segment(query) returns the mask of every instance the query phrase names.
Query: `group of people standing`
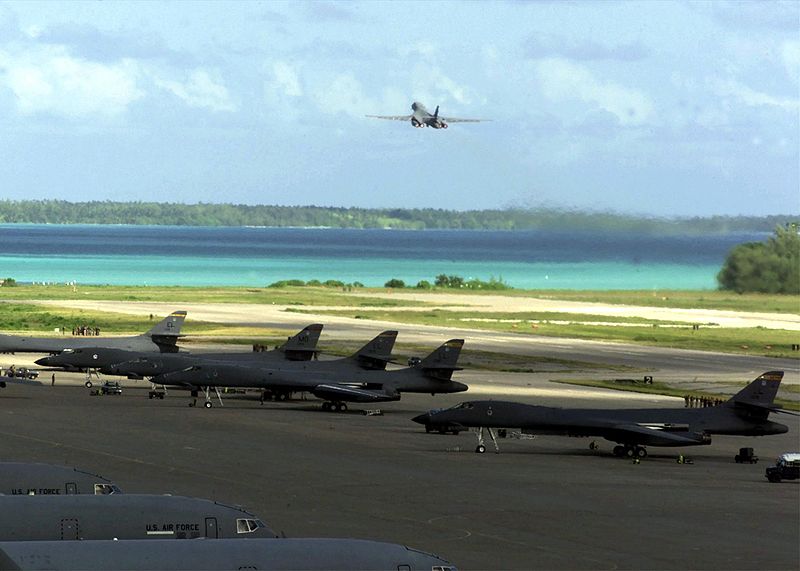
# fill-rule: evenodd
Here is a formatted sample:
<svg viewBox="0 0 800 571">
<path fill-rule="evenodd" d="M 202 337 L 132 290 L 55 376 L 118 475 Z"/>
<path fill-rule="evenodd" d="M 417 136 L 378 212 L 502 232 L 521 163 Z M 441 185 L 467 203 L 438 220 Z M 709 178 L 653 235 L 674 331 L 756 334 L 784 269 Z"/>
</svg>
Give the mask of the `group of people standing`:
<svg viewBox="0 0 800 571">
<path fill-rule="evenodd" d="M 72 328 L 72 336 L 100 336 L 100 327 L 92 327 L 83 325 L 81 326 L 76 326 Z"/>
<path fill-rule="evenodd" d="M 726 399 L 715 397 L 703 396 L 685 395 L 684 399 L 686 408 L 703 408 L 717 406 L 724 403 Z"/>
</svg>

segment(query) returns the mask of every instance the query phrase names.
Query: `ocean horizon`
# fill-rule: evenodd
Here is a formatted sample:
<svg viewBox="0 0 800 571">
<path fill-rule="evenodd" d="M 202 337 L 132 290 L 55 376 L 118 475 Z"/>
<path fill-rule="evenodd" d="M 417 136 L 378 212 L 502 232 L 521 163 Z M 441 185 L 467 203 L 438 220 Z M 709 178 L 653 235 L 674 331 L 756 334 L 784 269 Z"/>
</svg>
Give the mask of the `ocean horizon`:
<svg viewBox="0 0 800 571">
<path fill-rule="evenodd" d="M 245 286 L 262 287 L 284 279 L 357 281 L 367 286 L 381 286 L 390 279 L 400 279 L 411 287 L 421 280 L 432 282 L 439 273 L 483 280 L 500 279 L 512 287 L 526 289 L 717 289 L 716 276 L 731 248 L 744 242 L 764 240 L 768 233 L 749 232 L 699 236 L 652 236 L 630 232 L 562 231 L 410 230 L 312 228 L 154 226 L 112 225 L 0 224 L 0 277 L 10 277 L 20 282 L 126 285 Z"/>
</svg>

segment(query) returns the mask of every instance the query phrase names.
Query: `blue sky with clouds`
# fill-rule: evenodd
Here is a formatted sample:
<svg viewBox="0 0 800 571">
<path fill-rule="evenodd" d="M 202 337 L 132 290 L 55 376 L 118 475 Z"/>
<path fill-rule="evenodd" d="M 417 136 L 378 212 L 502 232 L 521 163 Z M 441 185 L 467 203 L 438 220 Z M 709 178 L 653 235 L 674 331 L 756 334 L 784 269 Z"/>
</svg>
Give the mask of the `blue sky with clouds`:
<svg viewBox="0 0 800 571">
<path fill-rule="evenodd" d="M 24 2 L 0 2 L 0 198 L 257 203 L 379 207 L 500 208 L 511 206 L 549 206 L 658 215 L 793 214 L 800 212 L 800 2 L 327 2 Z M 492 118 L 490 123 L 452 125 L 448 130 L 414 129 L 409 124 L 364 118 L 365 114 L 407 114 L 414 99 L 451 116 Z"/>
</svg>

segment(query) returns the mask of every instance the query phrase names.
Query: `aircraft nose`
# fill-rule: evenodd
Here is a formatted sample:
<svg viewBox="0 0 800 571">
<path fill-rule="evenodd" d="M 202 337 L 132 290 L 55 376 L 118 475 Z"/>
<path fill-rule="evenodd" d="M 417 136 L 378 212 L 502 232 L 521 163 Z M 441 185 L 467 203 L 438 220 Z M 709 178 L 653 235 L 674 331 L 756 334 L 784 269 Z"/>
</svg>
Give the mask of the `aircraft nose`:
<svg viewBox="0 0 800 571">
<path fill-rule="evenodd" d="M 51 363 L 51 358 L 49 357 L 44 357 L 34 361 L 35 364 L 42 366 L 49 366 Z"/>
<path fill-rule="evenodd" d="M 412 418 L 411 420 L 414 422 L 421 424 L 427 424 L 430 420 L 430 413 L 423 413 Z"/>
<path fill-rule="evenodd" d="M 451 392 L 463 392 L 467 391 L 469 387 L 466 384 L 454 381 L 452 381 L 453 385 L 453 391 Z"/>
</svg>

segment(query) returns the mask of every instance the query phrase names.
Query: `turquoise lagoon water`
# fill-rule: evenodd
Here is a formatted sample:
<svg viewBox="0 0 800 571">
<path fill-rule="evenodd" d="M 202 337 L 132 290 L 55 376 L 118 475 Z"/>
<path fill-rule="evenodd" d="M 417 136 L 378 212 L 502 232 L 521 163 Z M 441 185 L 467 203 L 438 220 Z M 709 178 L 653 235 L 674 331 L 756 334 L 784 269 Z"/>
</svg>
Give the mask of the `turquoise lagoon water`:
<svg viewBox="0 0 800 571">
<path fill-rule="evenodd" d="M 745 234 L 692 237 L 674 236 L 642 236 L 626 233 L 563 232 L 413 231 L 279 228 L 230 228 L 78 225 L 6 225 L 0 225 L 0 276 L 23 282 L 43 282 L 127 285 L 222 285 L 263 286 L 282 279 L 358 281 L 369 286 L 380 286 L 393 277 L 412 285 L 442 273 L 486 280 L 499 277 L 516 288 L 583 289 L 715 289 L 715 277 L 731 247 L 739 243 L 763 239 L 763 235 Z"/>
</svg>

